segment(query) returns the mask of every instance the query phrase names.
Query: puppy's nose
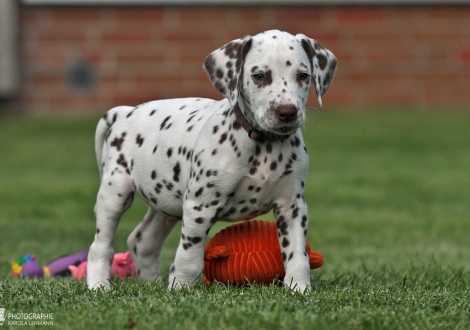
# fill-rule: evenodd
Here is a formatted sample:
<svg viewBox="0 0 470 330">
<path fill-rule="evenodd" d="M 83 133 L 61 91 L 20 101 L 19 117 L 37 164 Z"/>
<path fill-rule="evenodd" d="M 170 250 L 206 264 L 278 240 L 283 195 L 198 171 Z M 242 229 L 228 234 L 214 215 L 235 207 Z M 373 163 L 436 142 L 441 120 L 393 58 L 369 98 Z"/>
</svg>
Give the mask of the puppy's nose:
<svg viewBox="0 0 470 330">
<path fill-rule="evenodd" d="M 290 122 L 295 120 L 297 116 L 297 110 L 296 106 L 292 105 L 279 105 L 276 110 L 276 115 L 280 121 L 285 122 Z"/>
</svg>

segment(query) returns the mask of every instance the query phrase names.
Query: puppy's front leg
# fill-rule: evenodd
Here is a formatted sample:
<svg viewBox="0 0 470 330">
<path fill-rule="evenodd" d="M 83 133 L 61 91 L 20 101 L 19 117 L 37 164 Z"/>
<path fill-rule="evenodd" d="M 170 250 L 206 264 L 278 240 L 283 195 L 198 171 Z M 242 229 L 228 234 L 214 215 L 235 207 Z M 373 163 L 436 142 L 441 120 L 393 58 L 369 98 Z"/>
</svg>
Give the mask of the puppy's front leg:
<svg viewBox="0 0 470 330">
<path fill-rule="evenodd" d="M 310 288 L 310 271 L 309 258 L 306 249 L 306 236 L 308 225 L 308 208 L 302 197 L 294 200 L 282 201 L 277 202 L 274 211 L 279 241 L 284 262 L 285 272 L 284 284 L 294 290 L 302 292 Z"/>
<path fill-rule="evenodd" d="M 185 285 L 192 285 L 197 279 L 202 272 L 204 264 L 204 248 L 207 235 L 213 223 L 213 216 L 209 216 L 207 212 L 196 213 L 188 207 L 184 207 L 184 211 L 180 241 L 179 245 L 176 252 L 175 260 L 170 270 L 169 283 L 169 288 L 180 288 Z"/>
</svg>

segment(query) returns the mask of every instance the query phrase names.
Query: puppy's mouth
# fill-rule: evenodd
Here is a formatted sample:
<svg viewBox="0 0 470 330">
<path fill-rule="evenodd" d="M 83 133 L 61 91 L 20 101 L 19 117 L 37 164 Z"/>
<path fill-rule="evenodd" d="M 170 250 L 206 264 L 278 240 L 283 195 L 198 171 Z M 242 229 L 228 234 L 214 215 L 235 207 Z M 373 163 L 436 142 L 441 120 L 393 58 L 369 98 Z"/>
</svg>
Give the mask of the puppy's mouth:
<svg viewBox="0 0 470 330">
<path fill-rule="evenodd" d="M 303 121 L 300 117 L 291 122 L 283 122 L 279 120 L 274 116 L 263 116 L 258 123 L 259 128 L 262 130 L 273 133 L 279 135 L 288 135 L 293 133 L 303 125 Z"/>
<path fill-rule="evenodd" d="M 274 126 L 266 130 L 279 135 L 288 135 L 293 133 L 302 125 L 291 125 L 279 124 L 281 125 Z"/>
</svg>

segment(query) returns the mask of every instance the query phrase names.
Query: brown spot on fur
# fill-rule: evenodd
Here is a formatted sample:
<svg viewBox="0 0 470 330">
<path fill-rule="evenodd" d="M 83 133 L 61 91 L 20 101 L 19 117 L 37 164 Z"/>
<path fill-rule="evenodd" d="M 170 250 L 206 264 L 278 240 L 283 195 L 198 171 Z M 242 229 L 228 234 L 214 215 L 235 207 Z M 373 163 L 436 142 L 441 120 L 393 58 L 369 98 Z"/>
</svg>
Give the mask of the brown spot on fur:
<svg viewBox="0 0 470 330">
<path fill-rule="evenodd" d="M 125 135 L 126 137 L 126 132 L 123 132 L 120 138 L 116 137 L 111 143 L 110 145 L 113 147 L 116 147 L 118 151 L 121 151 L 122 145 L 124 141 Z"/>
</svg>

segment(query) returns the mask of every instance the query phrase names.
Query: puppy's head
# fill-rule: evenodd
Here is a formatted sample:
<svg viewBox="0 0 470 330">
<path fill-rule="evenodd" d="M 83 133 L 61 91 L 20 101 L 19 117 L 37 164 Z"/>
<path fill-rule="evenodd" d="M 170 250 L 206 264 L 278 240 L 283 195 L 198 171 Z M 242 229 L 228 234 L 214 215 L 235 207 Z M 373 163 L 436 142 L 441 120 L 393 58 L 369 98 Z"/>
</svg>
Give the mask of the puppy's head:
<svg viewBox="0 0 470 330">
<path fill-rule="evenodd" d="M 321 97 L 328 89 L 333 79 L 337 66 L 337 60 L 331 52 L 323 47 L 316 41 L 301 34 L 294 36 L 288 33 L 274 30 L 264 32 L 252 37 L 248 36 L 232 41 L 208 55 L 203 66 L 214 85 L 230 102 L 234 107 L 240 96 L 244 101 L 260 129 L 278 134 L 290 134 L 305 123 L 305 108 L 312 85 L 316 92 L 321 106 Z"/>
</svg>

